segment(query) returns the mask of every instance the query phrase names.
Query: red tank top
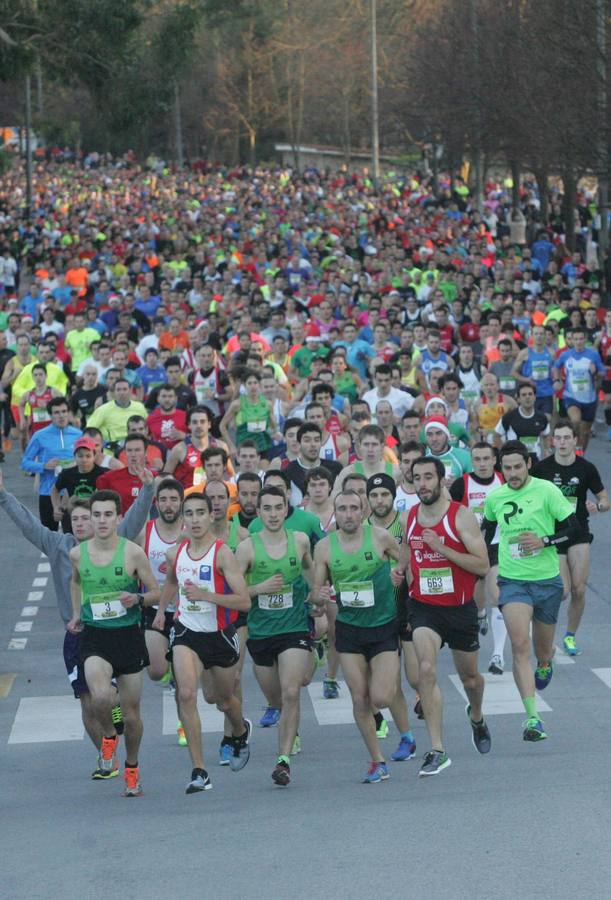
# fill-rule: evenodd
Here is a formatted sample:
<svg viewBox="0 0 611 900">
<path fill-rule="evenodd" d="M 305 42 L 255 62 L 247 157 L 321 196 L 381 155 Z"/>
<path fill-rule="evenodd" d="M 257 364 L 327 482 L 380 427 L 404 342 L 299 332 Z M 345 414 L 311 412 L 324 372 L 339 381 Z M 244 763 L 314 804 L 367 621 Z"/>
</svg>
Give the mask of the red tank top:
<svg viewBox="0 0 611 900">
<path fill-rule="evenodd" d="M 51 416 L 47 411 L 47 405 L 53 397 L 52 388 L 46 388 L 42 395 L 37 395 L 34 390 L 29 393 L 28 398 L 28 402 L 31 412 L 31 418 L 30 433 L 32 434 L 51 424 Z"/>
<path fill-rule="evenodd" d="M 410 588 L 410 595 L 420 602 L 442 606 L 460 606 L 472 600 L 477 576 L 468 572 L 430 548 L 422 539 L 422 532 L 427 528 L 435 532 L 446 546 L 458 552 L 467 553 L 467 549 L 458 536 L 456 517 L 462 505 L 452 500 L 446 513 L 440 522 L 433 526 L 421 526 L 417 519 L 420 503 L 408 512 L 407 539 L 410 549 L 410 565 L 413 578 Z"/>
<path fill-rule="evenodd" d="M 611 377 L 611 359 L 608 358 L 611 357 L 611 336 L 605 331 L 602 336 L 600 342 L 599 351 L 602 361 L 606 368 L 605 379 L 610 381 Z"/>
<path fill-rule="evenodd" d="M 194 476 L 195 470 L 201 468 L 203 473 L 201 458 L 201 452 L 192 444 L 190 436 L 185 439 L 186 450 L 185 459 L 177 465 L 173 476 L 181 483 L 184 488 L 192 487 L 194 483 Z M 209 447 L 217 446 L 217 440 L 209 436 L 208 443 Z"/>
</svg>

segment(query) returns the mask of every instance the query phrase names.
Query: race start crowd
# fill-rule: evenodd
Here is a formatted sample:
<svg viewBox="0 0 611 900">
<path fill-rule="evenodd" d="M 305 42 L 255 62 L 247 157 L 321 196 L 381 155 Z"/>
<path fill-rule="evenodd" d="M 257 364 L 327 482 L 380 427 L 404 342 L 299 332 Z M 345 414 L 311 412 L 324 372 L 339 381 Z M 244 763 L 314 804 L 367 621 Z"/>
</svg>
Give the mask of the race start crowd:
<svg viewBox="0 0 611 900">
<path fill-rule="evenodd" d="M 513 676 L 525 706 L 524 741 L 547 738 L 534 695 L 553 678 L 554 636 L 563 598 L 568 600 L 562 652 L 576 656 L 589 567 L 589 515 L 610 508 L 597 468 L 584 457 L 600 399 L 611 438 L 611 314 L 601 302 L 600 274 L 585 253 L 566 251 L 559 217 L 538 224 L 538 198 L 529 184 L 521 190 L 528 225 L 517 235 L 508 219 L 509 197 L 503 184 L 487 184 L 485 214 L 474 213 L 463 182 L 444 178 L 437 198 L 425 178 L 388 173 L 377 189 L 361 174 L 205 168 L 179 173 L 128 163 L 87 168 L 41 163 L 35 171 L 33 224 L 26 223 L 19 171 L 0 180 L 0 400 L 4 454 L 21 451 L 21 469 L 37 480 L 39 519 L 0 484 L 0 505 L 23 535 L 49 557 L 65 634 L 64 659 L 85 726 L 98 754 L 94 780 L 117 776 L 120 734 L 125 738 L 125 796 L 142 794 L 138 765 L 143 675 L 175 686 L 179 743 L 188 746 L 192 768 L 187 794 L 210 789 L 196 701 L 198 689 L 226 715 L 218 762 L 238 772 L 249 760 L 252 723 L 243 716 L 240 678 L 246 647 L 267 706 L 259 726 L 278 726 L 278 755 L 270 777 L 281 787 L 291 782 L 291 756 L 299 752 L 299 692 L 324 664 L 323 696 L 331 702 L 339 696 L 341 668 L 370 762 L 361 781 L 372 784 L 390 777 L 381 743 L 390 727 L 380 710 L 389 708 L 400 738 L 390 761 L 410 760 L 417 751 L 401 681 L 401 659 L 431 740 L 418 773 L 433 776 L 450 765 L 442 730 L 442 698 L 436 678 L 437 653 L 447 643 L 468 699 L 466 717 L 477 752 L 489 753 L 493 741 L 482 711 L 484 680 L 478 669 L 479 637 L 491 630 L 494 645 L 487 671 L 501 676 L 507 636 L 511 644 Z"/>
</svg>

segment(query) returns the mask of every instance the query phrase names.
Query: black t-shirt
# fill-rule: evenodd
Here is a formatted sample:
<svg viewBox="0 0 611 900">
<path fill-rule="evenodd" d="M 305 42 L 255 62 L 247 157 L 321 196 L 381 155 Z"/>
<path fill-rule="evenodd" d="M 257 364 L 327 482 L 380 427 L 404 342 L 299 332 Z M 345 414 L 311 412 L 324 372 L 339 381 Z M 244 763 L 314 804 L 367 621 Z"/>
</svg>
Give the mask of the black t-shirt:
<svg viewBox="0 0 611 900">
<path fill-rule="evenodd" d="M 96 481 L 101 475 L 105 474 L 108 470 L 95 464 L 91 471 L 87 473 L 80 473 L 76 465 L 62 470 L 57 479 L 55 486 L 60 493 L 65 490 L 69 497 L 89 497 L 96 491 Z"/>
<path fill-rule="evenodd" d="M 595 465 L 583 458 L 578 456 L 572 464 L 567 466 L 558 464 L 553 455 L 534 465 L 532 472 L 533 476 L 550 481 L 560 488 L 562 492 L 576 507 L 576 516 L 580 523 L 587 528 L 589 515 L 585 504 L 589 490 L 598 495 L 604 488 L 599 473 Z"/>
<path fill-rule="evenodd" d="M 76 390 L 70 399 L 71 408 L 73 413 L 80 416 L 82 427 L 85 427 L 86 419 L 94 411 L 95 403 L 98 398 L 102 398 L 102 402 L 105 402 L 106 394 L 106 389 L 101 385 L 97 385 L 94 389 L 87 390 L 80 388 Z"/>
<path fill-rule="evenodd" d="M 311 469 L 303 467 L 297 459 L 290 462 L 283 471 L 290 479 L 292 489 L 293 485 L 301 495 L 305 497 L 306 489 L 305 485 L 308 473 Z M 339 462 L 332 460 L 321 460 L 318 465 L 327 469 L 330 473 L 334 481 L 343 469 L 343 467 Z M 291 494 L 291 500 L 295 499 L 296 503 L 298 498 L 296 494 Z"/>
<path fill-rule="evenodd" d="M 180 385 L 176 388 L 177 398 L 177 408 L 186 411 L 191 407 L 196 405 L 196 398 L 194 393 L 187 385 Z M 158 394 L 160 389 L 166 385 L 162 385 L 155 388 L 150 392 L 145 402 L 146 409 L 153 410 L 158 406 Z"/>
<path fill-rule="evenodd" d="M 539 439 L 547 430 L 549 434 L 549 424 L 545 414 L 535 411 L 530 417 L 525 417 L 518 408 L 505 413 L 501 420 L 501 426 L 506 440 L 519 440 L 526 444 L 530 452 L 540 455 L 540 443 Z"/>
<path fill-rule="evenodd" d="M 7 348 L 0 350 L 0 377 L 1 377 L 8 362 L 12 357 L 16 355 L 15 352 Z"/>
</svg>

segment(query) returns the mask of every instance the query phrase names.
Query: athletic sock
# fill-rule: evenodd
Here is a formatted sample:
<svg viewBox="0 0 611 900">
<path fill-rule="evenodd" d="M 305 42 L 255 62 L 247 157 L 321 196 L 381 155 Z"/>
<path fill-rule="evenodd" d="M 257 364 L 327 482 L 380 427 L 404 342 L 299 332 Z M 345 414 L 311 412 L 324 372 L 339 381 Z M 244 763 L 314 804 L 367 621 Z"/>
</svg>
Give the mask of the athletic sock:
<svg viewBox="0 0 611 900">
<path fill-rule="evenodd" d="M 288 756 L 283 755 L 279 755 L 277 761 L 279 763 L 283 763 L 287 765 L 288 767 L 290 764 L 290 760 Z"/>
<path fill-rule="evenodd" d="M 536 707 L 536 702 L 535 697 L 531 697 L 527 698 L 523 698 L 523 704 L 528 718 L 538 718 Z"/>
<path fill-rule="evenodd" d="M 575 636 L 575 632 L 572 632 L 567 630 L 565 633 L 565 637 L 573 637 Z"/>
<path fill-rule="evenodd" d="M 138 762 L 136 761 L 135 763 L 131 763 L 126 760 L 125 763 L 125 768 L 127 769 L 131 769 L 138 768 Z"/>
<path fill-rule="evenodd" d="M 377 712 L 374 716 L 376 726 L 376 730 L 379 730 L 384 720 L 384 718 L 381 712 Z"/>
<path fill-rule="evenodd" d="M 400 738 L 408 740 L 410 742 L 414 742 L 414 738 L 413 734 L 411 730 L 408 731 L 400 734 Z"/>
<path fill-rule="evenodd" d="M 199 776 L 206 778 L 207 776 L 207 772 L 205 769 L 201 768 L 194 768 L 192 771 L 192 777 L 191 775 L 192 780 L 194 780 Z"/>
<path fill-rule="evenodd" d="M 491 627 L 494 644 L 493 655 L 498 655 L 504 661 L 504 649 L 507 635 L 507 631 L 504 619 L 502 614 L 500 611 L 496 610 L 491 618 Z"/>
</svg>

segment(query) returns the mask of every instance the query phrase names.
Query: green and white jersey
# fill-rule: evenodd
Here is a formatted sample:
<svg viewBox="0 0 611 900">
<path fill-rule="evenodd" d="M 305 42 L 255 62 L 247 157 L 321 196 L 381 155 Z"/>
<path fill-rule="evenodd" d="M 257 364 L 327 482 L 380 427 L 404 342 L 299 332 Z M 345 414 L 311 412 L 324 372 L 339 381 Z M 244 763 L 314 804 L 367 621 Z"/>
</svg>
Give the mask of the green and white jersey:
<svg viewBox="0 0 611 900">
<path fill-rule="evenodd" d="M 332 532 L 328 535 L 330 543 L 330 560 L 329 567 L 338 605 L 337 621 L 361 627 L 377 627 L 393 620 L 396 616 L 396 609 L 394 588 L 390 579 L 390 565 L 388 560 L 380 557 L 373 545 L 373 534 L 371 525 L 363 525 L 363 541 L 358 551 L 348 553 L 341 546 L 337 532 Z"/>
<path fill-rule="evenodd" d="M 556 523 L 567 519 L 574 511 L 573 506 L 554 484 L 531 476 L 523 488 L 515 490 L 506 484 L 492 491 L 487 495 L 484 507 L 484 518 L 491 522 L 497 522 L 500 530 L 499 555 L 499 575 L 510 579 L 526 581 L 537 581 L 553 578 L 559 574 L 559 563 L 556 549 L 553 545 L 527 553 L 517 539 L 522 532 L 531 532 L 541 537 L 554 534 Z"/>
</svg>

